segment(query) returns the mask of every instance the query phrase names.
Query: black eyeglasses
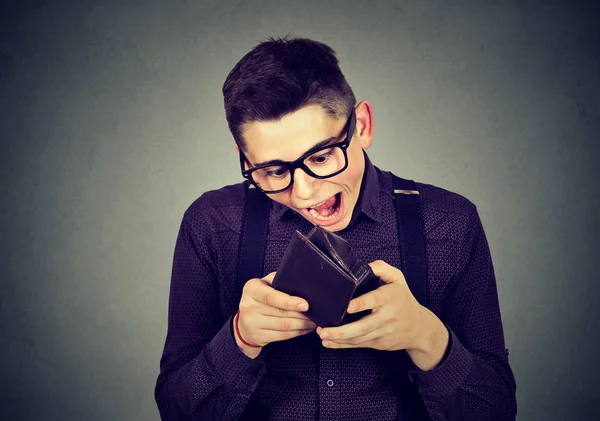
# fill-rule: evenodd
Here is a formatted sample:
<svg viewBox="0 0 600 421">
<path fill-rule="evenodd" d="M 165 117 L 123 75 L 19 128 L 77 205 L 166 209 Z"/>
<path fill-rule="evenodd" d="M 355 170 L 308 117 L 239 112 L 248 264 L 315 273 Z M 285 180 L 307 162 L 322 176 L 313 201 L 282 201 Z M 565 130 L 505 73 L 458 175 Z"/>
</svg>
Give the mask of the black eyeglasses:
<svg viewBox="0 0 600 421">
<path fill-rule="evenodd" d="M 242 176 L 247 179 L 257 188 L 268 194 L 278 193 L 287 190 L 293 183 L 293 177 L 296 168 L 300 168 L 313 178 L 322 179 L 332 177 L 344 171 L 348 166 L 347 150 L 353 135 L 355 127 L 355 114 L 354 109 L 345 126 L 347 133 L 343 141 L 310 151 L 294 161 L 290 162 L 279 160 L 245 170 L 244 165 L 247 159 L 241 150 L 239 154 Z"/>
</svg>

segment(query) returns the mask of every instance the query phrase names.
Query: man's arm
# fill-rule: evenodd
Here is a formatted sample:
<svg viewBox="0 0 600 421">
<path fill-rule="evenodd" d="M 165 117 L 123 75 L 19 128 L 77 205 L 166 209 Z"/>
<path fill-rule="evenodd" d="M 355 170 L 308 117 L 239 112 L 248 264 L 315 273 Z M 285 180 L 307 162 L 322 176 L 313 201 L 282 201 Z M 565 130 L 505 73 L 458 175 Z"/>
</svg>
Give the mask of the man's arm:
<svg viewBox="0 0 600 421">
<path fill-rule="evenodd" d="M 494 271 L 487 241 L 477 210 L 473 208 L 461 249 L 465 251 L 461 269 L 449 290 L 447 299 L 444 303 L 441 319 L 449 332 L 448 349 L 442 361 L 431 370 L 425 371 L 419 369 L 411 370 L 410 376 L 416 383 L 433 420 L 438 421 L 515 420 L 517 408 L 515 380 L 508 361 L 508 351 L 505 346 Z"/>
<path fill-rule="evenodd" d="M 260 357 L 255 359 L 248 358 L 238 347 L 233 335 L 232 318 L 222 320 L 216 271 L 208 244 L 208 235 L 202 232 L 202 226 L 191 225 L 190 216 L 186 211 L 179 231 L 175 249 L 170 289 L 168 319 L 168 330 L 155 389 L 155 397 L 162 421 L 175 421 L 197 419 L 238 419 L 264 373 L 264 363 Z"/>
</svg>

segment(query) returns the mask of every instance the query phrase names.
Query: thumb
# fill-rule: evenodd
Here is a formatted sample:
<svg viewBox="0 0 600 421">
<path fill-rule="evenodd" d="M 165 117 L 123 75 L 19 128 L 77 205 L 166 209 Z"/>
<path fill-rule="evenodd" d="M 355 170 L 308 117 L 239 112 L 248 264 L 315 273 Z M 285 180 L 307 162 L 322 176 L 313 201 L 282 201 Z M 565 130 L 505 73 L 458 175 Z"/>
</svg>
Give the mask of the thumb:
<svg viewBox="0 0 600 421">
<path fill-rule="evenodd" d="M 383 282 L 387 284 L 392 283 L 407 283 L 403 274 L 399 269 L 395 267 L 390 265 L 382 260 L 377 260 L 369 264 L 375 275 L 380 278 Z"/>
<path fill-rule="evenodd" d="M 276 272 L 272 272 L 268 274 L 265 277 L 261 278 L 263 281 L 267 281 L 264 283 L 267 283 L 269 285 L 271 285 L 275 276 Z"/>
</svg>

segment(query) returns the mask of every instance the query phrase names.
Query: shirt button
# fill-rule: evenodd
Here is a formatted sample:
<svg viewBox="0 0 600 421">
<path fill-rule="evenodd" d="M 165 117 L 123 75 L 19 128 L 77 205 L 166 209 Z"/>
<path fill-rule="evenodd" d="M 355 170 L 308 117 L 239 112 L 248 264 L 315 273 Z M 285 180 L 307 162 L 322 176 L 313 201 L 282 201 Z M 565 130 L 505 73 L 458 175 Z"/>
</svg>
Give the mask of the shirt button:
<svg viewBox="0 0 600 421">
<path fill-rule="evenodd" d="M 334 385 L 334 381 L 332 379 L 328 379 L 330 380 L 327 380 L 327 384 L 330 388 L 331 387 Z"/>
</svg>

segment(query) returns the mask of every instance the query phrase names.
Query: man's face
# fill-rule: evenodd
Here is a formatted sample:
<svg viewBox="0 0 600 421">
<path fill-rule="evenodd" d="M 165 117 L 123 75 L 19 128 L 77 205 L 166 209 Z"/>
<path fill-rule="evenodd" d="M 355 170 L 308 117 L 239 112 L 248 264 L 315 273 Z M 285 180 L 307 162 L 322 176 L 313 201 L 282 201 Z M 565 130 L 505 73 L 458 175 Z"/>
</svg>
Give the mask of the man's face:
<svg viewBox="0 0 600 421">
<path fill-rule="evenodd" d="M 295 169 L 293 185 L 285 191 L 268 195 L 274 200 L 294 210 L 314 224 L 325 227 L 331 231 L 338 231 L 347 227 L 358 199 L 365 165 L 362 149 L 368 148 L 372 142 L 371 129 L 371 115 L 370 104 L 362 101 L 356 109 L 356 126 L 353 137 L 347 150 L 348 166 L 346 170 L 335 176 L 325 179 L 318 179 L 310 176 L 301 169 Z M 279 121 L 255 122 L 244 125 L 243 136 L 246 142 L 245 156 L 252 165 L 272 160 L 293 161 L 320 142 L 333 137 L 332 143 L 342 142 L 346 135 L 346 118 L 335 119 L 327 115 L 320 106 L 308 106 L 285 116 Z"/>
</svg>

